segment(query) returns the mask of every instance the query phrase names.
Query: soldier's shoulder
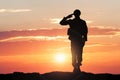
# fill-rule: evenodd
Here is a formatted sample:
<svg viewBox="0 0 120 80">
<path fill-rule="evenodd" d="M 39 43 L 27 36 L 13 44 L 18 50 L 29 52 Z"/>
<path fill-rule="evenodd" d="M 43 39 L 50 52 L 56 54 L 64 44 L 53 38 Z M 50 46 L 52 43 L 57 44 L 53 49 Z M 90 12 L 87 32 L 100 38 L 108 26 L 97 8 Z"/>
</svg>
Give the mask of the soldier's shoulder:
<svg viewBox="0 0 120 80">
<path fill-rule="evenodd" d="M 84 23 L 86 23 L 86 21 L 82 19 L 80 20 Z"/>
<path fill-rule="evenodd" d="M 86 21 L 83 19 L 79 19 L 84 22 Z"/>
</svg>

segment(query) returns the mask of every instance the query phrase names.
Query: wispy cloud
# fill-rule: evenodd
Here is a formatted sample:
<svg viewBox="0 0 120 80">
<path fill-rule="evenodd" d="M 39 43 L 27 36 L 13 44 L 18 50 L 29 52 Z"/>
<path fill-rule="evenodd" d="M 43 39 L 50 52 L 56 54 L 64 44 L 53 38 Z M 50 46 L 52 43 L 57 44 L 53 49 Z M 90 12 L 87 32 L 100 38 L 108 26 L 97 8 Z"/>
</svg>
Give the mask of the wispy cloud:
<svg viewBox="0 0 120 80">
<path fill-rule="evenodd" d="M 66 34 L 67 29 L 63 28 L 65 29 L 46 29 L 32 30 L 18 30 L 10 31 L 6 31 L 0 32 L 0 39 L 6 39 L 11 37 L 24 36 L 48 36 L 52 37 L 57 36 L 65 36 Z"/>
<path fill-rule="evenodd" d="M 0 40 L 0 42 L 12 42 L 21 41 L 25 41 L 36 40 L 40 41 L 38 40 L 42 41 L 40 40 L 48 41 L 52 41 L 50 40 L 55 41 L 53 40 L 58 41 L 65 41 L 66 40 L 66 36 L 56 36 L 52 37 L 48 36 L 15 36 L 17 37 L 12 37 L 5 39 Z"/>
<path fill-rule="evenodd" d="M 88 24 L 90 24 L 94 22 L 95 21 L 89 20 L 85 22 Z"/>
<path fill-rule="evenodd" d="M 120 32 L 120 29 L 118 28 L 109 27 L 101 26 L 96 26 L 94 27 L 90 27 L 89 30 L 89 35 L 101 35 L 101 36 L 103 35 L 107 36 L 119 34 L 117 33 Z"/>
<path fill-rule="evenodd" d="M 63 40 L 63 36 L 64 38 L 66 37 L 67 39 L 67 33 L 66 35 L 67 31 L 67 28 L 62 28 L 60 29 L 47 29 L 31 30 L 20 30 L 8 31 L 0 32 L 0 42 L 11 41 L 26 40 L 33 40 L 31 39 L 36 40 L 43 40 L 41 39 L 46 40 L 57 40 L 55 39 L 59 40 Z M 111 37 L 116 37 L 120 36 L 120 29 L 106 28 L 100 28 L 94 27 L 90 27 L 89 30 L 89 36 L 90 38 L 94 38 L 95 36 L 95 38 L 108 37 L 113 38 Z"/>
<path fill-rule="evenodd" d="M 30 9 L 0 9 L 0 13 L 6 13 L 4 12 L 12 13 L 25 12 L 33 11 Z"/>
<path fill-rule="evenodd" d="M 61 18 L 51 18 L 50 21 L 52 24 L 57 24 L 63 19 Z"/>
<path fill-rule="evenodd" d="M 88 47 L 96 47 L 109 46 L 114 46 L 111 44 L 102 44 L 92 43 L 94 44 L 89 44 L 85 46 Z"/>
<path fill-rule="evenodd" d="M 54 24 L 58 24 L 62 19 L 63 18 L 50 18 L 49 21 L 50 19 L 50 23 Z M 86 23 L 89 24 L 93 23 L 95 21 L 89 20 L 87 20 Z"/>
</svg>

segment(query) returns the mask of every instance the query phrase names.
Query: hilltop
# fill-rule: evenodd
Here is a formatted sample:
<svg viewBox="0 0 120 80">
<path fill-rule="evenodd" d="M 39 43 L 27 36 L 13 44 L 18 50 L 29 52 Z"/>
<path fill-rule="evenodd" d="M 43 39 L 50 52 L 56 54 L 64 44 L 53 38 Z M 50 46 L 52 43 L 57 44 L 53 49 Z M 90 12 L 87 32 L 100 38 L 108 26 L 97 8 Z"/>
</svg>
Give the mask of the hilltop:
<svg viewBox="0 0 120 80">
<path fill-rule="evenodd" d="M 107 74 L 109 73 L 103 74 L 97 74 L 82 72 L 77 74 L 70 72 L 52 72 L 43 74 L 37 73 L 29 73 L 17 72 L 13 72 L 15 73 L 5 74 L 0 74 L 0 80 L 120 80 L 120 74 Z"/>
</svg>

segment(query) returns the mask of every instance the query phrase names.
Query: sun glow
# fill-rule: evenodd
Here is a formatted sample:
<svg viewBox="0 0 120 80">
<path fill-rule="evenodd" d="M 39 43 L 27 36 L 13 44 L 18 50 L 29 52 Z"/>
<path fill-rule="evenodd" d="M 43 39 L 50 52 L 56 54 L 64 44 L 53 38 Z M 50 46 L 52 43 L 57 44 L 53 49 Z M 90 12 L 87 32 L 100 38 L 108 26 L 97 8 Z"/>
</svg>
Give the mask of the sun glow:
<svg viewBox="0 0 120 80">
<path fill-rule="evenodd" d="M 62 63 L 66 61 L 67 55 L 66 57 L 65 53 L 57 53 L 55 56 L 56 63 L 57 62 Z"/>
</svg>

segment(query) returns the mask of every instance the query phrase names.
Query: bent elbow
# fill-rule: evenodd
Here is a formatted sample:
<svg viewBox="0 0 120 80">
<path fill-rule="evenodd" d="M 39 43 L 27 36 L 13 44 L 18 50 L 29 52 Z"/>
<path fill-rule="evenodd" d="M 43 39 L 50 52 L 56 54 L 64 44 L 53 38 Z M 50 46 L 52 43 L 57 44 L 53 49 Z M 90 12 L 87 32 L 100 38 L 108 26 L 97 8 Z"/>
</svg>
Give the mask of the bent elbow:
<svg viewBox="0 0 120 80">
<path fill-rule="evenodd" d="M 67 25 L 67 23 L 63 21 L 62 21 L 58 24 L 63 25 Z"/>
<path fill-rule="evenodd" d="M 62 25 L 63 25 L 62 21 L 60 21 L 59 24 Z"/>
<path fill-rule="evenodd" d="M 65 22 L 61 21 L 60 22 L 59 24 L 61 25 L 65 25 Z"/>
</svg>

